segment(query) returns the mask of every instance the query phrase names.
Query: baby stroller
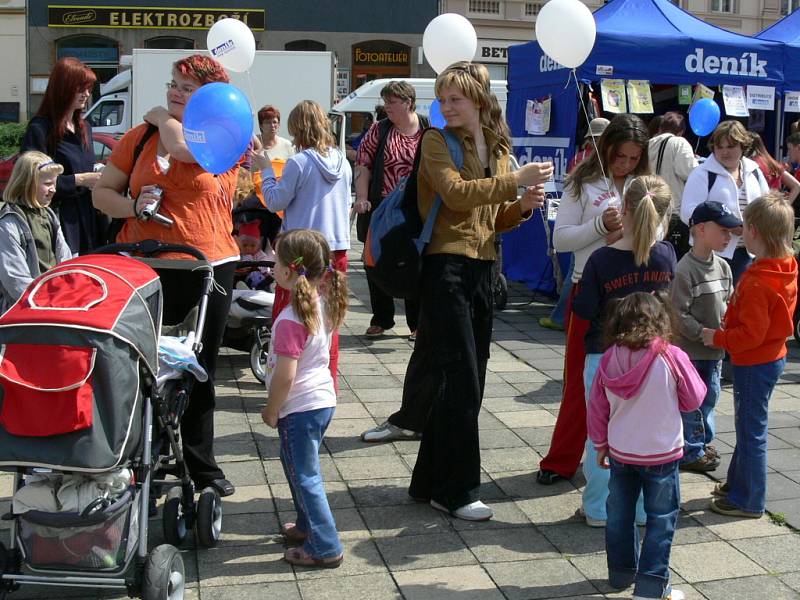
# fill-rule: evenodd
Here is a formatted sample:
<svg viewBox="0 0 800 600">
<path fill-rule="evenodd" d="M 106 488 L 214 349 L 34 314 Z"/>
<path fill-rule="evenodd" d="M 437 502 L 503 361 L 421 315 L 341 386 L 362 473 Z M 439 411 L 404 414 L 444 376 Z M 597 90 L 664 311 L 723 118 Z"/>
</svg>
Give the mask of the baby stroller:
<svg viewBox="0 0 800 600">
<path fill-rule="evenodd" d="M 22 584 L 119 589 L 146 600 L 179 599 L 184 597 L 185 569 L 176 546 L 196 522 L 199 543 L 214 546 L 221 531 L 221 503 L 216 489 L 205 488 L 195 503 L 192 483 L 184 466 L 178 428 L 195 375 L 185 372 L 157 386 L 162 295 L 156 268 L 191 268 L 204 275 L 204 291 L 188 329 L 201 339 L 213 271 L 200 253 L 188 248 L 145 242 L 107 247 L 106 251 L 137 251 L 150 256 L 168 251 L 192 254 L 198 261 L 141 260 L 106 254 L 79 257 L 63 263 L 34 280 L 18 302 L 0 318 L 0 467 L 15 470 L 13 510 L 2 518 L 12 522 L 9 548 L 0 545 L 0 598 Z M 149 506 L 153 487 L 170 488 L 163 510 L 164 530 L 167 542 L 147 553 Z M 177 479 L 154 479 L 166 473 L 177 475 Z"/>
<path fill-rule="evenodd" d="M 266 268 L 274 268 L 274 261 L 239 261 L 237 267 L 230 311 L 222 345 L 249 353 L 250 367 L 256 379 L 263 383 L 265 379 L 265 368 L 271 337 L 271 316 L 274 299 L 273 279 L 270 275 L 256 284 L 250 275 Z M 273 247 L 281 224 L 280 217 L 261 207 L 241 206 L 233 211 L 234 226 L 238 229 L 242 224 L 258 222 L 264 242 Z"/>
</svg>

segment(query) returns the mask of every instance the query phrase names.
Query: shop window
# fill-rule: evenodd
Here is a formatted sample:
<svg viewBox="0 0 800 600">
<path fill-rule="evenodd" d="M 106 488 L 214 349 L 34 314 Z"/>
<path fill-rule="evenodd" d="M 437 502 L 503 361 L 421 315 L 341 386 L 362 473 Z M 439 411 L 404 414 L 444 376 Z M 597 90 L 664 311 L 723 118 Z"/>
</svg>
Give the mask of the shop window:
<svg viewBox="0 0 800 600">
<path fill-rule="evenodd" d="M 734 14 L 738 12 L 737 1 L 735 0 L 711 0 L 711 12 L 727 13 Z"/>
<path fill-rule="evenodd" d="M 326 51 L 327 49 L 326 44 L 313 40 L 305 39 L 303 40 L 296 40 L 285 44 L 285 51 Z"/>
<path fill-rule="evenodd" d="M 503 14 L 504 3 L 503 0 L 469 0 L 468 7 L 468 16 L 487 18 L 502 18 Z"/>
<path fill-rule="evenodd" d="M 800 5 L 800 0 L 781 0 L 781 15 L 788 15 L 798 8 Z"/>
<path fill-rule="evenodd" d="M 195 44 L 194 40 L 190 39 L 173 36 L 160 36 L 145 40 L 144 45 L 145 48 L 156 49 L 195 49 Z"/>
</svg>

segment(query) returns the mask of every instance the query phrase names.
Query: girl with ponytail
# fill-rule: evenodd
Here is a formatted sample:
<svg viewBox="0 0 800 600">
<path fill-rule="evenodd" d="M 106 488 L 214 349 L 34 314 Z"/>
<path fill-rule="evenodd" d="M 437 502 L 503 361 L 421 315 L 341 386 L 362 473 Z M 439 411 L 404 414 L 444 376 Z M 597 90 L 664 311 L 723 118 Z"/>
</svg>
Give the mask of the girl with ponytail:
<svg viewBox="0 0 800 600">
<path fill-rule="evenodd" d="M 267 379 L 268 399 L 261 416 L 267 425 L 278 430 L 280 441 L 280 456 L 291 491 L 297 514 L 296 523 L 286 523 L 280 528 L 289 543 L 301 544 L 287 550 L 283 557 L 289 564 L 336 569 L 343 560 L 342 547 L 324 489 L 318 457 L 321 442 L 335 410 L 336 402 L 333 379 L 329 367 L 331 335 L 341 324 L 346 313 L 348 293 L 345 274 L 333 267 L 333 256 L 325 237 L 318 232 L 307 229 L 294 229 L 278 237 L 274 273 L 276 283 L 290 295 L 290 303 L 273 322 L 272 343 L 267 363 Z"/>
<path fill-rule="evenodd" d="M 635 292 L 657 293 L 669 289 L 676 266 L 675 250 L 670 243 L 661 240 L 670 214 L 671 198 L 670 188 L 661 177 L 646 174 L 631 181 L 625 192 L 621 209 L 622 237 L 613 244 L 596 250 L 589 257 L 584 267 L 580 287 L 573 301 L 573 310 L 577 316 L 588 321 L 589 325 L 585 338 L 586 354 L 583 376 L 587 399 L 605 347 L 603 333 L 606 321 L 614 313 L 618 301 Z M 583 493 L 582 513 L 590 527 L 603 527 L 606 523 L 606 501 L 608 497 L 609 471 L 599 467 L 596 458 L 597 452 L 590 441 L 585 444 L 586 452 L 583 468 L 587 483 Z M 636 522 L 643 523 L 647 520 L 640 500 L 637 509 Z"/>
</svg>

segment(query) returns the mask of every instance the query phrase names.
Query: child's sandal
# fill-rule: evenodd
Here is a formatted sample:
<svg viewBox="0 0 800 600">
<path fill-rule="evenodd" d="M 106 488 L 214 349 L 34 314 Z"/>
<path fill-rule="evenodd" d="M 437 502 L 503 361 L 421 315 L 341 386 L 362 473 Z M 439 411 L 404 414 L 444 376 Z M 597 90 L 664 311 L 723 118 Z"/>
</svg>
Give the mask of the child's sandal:
<svg viewBox="0 0 800 600">
<path fill-rule="evenodd" d="M 343 554 L 333 557 L 321 559 L 308 555 L 302 547 L 288 549 L 284 554 L 284 560 L 291 565 L 298 566 L 325 568 L 333 569 L 339 567 L 343 561 Z"/>
<path fill-rule="evenodd" d="M 292 543 L 302 543 L 306 538 L 306 534 L 298 529 L 295 523 L 285 523 L 281 528 L 281 533 L 285 538 L 287 542 Z"/>
</svg>

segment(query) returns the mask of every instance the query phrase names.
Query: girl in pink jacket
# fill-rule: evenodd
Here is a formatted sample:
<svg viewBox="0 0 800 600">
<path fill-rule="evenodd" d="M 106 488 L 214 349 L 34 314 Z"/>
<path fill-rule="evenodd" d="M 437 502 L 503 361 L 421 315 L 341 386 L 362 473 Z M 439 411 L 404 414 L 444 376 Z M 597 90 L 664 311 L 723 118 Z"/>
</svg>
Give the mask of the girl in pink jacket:
<svg viewBox="0 0 800 600">
<path fill-rule="evenodd" d="M 591 388 L 588 412 L 588 433 L 597 453 L 598 466 L 611 470 L 607 506 L 606 547 L 610 586 L 621 590 L 635 584 L 634 599 L 653 598 L 683 599 L 683 593 L 671 588 L 669 580 L 669 557 L 679 510 L 680 497 L 678 468 L 683 452 L 682 412 L 696 410 L 705 398 L 706 387 L 684 352 L 667 341 L 670 337 L 670 318 L 664 305 L 652 294 L 637 292 L 625 297 L 610 314 L 605 331 L 608 348 L 603 355 Z M 640 492 L 644 495 L 644 505 L 647 516 L 645 536 L 639 553 L 639 532 L 635 522 L 635 508 Z"/>
</svg>

